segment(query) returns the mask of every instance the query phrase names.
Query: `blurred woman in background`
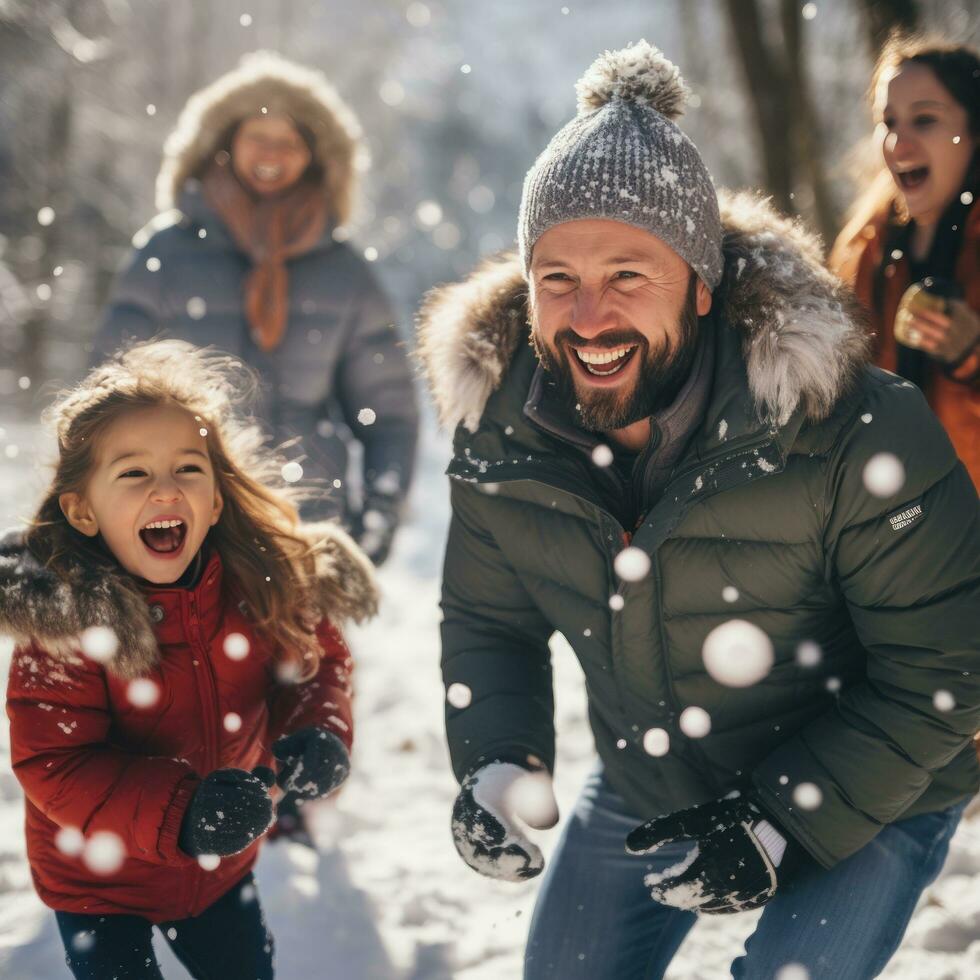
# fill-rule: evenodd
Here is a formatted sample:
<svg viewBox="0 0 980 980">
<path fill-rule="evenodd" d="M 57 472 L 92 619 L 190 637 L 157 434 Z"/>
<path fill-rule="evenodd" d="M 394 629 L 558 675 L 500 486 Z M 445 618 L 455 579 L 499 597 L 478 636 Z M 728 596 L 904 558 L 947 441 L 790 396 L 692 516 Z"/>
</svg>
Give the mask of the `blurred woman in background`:
<svg viewBox="0 0 980 980">
<path fill-rule="evenodd" d="M 836 241 L 829 260 L 830 267 L 853 286 L 870 319 L 877 363 L 919 385 L 943 424 L 975 484 L 980 489 L 980 205 L 976 202 L 980 163 L 980 58 L 975 48 L 895 36 L 885 46 L 875 68 L 870 93 L 885 167 L 854 205 L 852 217 Z"/>
<path fill-rule="evenodd" d="M 305 520 L 338 516 L 377 565 L 386 558 L 412 474 L 418 421 L 411 375 L 389 304 L 367 262 L 344 242 L 358 174 L 365 164 L 359 123 L 322 74 L 261 51 L 190 98 L 167 142 L 155 192 L 160 215 L 136 239 L 139 247 L 119 280 L 96 344 L 95 358 L 102 358 L 127 341 L 166 335 L 230 352 L 257 370 L 264 384 L 260 419 L 293 462 L 285 480 L 302 480 L 308 491 L 302 509 Z M 348 493 L 348 444 L 352 434 L 364 447 L 358 499 Z"/>
</svg>

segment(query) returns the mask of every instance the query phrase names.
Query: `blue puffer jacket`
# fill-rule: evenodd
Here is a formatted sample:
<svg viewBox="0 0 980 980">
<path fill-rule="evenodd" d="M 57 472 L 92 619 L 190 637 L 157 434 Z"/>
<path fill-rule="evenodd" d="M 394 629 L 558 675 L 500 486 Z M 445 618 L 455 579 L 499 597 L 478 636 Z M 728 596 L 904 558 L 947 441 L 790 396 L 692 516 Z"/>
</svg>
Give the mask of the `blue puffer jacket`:
<svg viewBox="0 0 980 980">
<path fill-rule="evenodd" d="M 329 229 L 314 249 L 289 261 L 289 320 L 281 345 L 267 353 L 254 343 L 242 308 L 243 282 L 251 264 L 202 195 L 196 179 L 185 182 L 174 210 L 153 220 L 147 242 L 138 249 L 119 279 L 96 342 L 95 356 L 100 359 L 127 340 L 166 336 L 229 351 L 257 370 L 264 384 L 258 411 L 277 444 L 287 443 L 286 456 L 301 461 L 304 482 L 317 489 L 302 510 L 307 520 L 337 515 L 363 537 L 392 526 L 411 479 L 417 435 L 418 415 L 411 374 L 391 309 L 368 264 L 347 245 L 334 241 Z M 347 490 L 348 444 L 351 434 L 363 444 L 363 507 L 354 514 Z"/>
</svg>

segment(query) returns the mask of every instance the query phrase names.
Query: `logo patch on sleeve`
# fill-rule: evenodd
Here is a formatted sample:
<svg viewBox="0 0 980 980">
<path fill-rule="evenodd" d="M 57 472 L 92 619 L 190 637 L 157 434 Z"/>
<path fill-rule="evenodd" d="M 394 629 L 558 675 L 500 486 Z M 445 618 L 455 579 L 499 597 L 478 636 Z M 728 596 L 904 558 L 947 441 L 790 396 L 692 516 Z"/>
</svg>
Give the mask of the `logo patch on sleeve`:
<svg viewBox="0 0 980 980">
<path fill-rule="evenodd" d="M 924 516 L 923 506 L 920 500 L 908 505 L 901 510 L 894 513 L 888 516 L 889 523 L 893 531 L 899 531 L 904 529 L 918 521 Z"/>
</svg>

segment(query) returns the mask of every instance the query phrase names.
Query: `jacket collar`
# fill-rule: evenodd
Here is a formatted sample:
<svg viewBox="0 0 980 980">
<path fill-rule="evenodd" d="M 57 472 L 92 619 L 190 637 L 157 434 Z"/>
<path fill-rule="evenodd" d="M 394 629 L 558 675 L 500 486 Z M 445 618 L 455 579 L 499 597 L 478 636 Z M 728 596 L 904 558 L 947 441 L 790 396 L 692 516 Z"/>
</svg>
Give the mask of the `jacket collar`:
<svg viewBox="0 0 980 980">
<path fill-rule="evenodd" d="M 12 637 L 17 647 L 35 644 L 57 659 L 78 661 L 83 633 L 90 627 L 109 627 L 118 640 L 117 654 L 105 665 L 108 672 L 127 680 L 151 671 L 160 658 L 159 643 L 179 642 L 184 634 L 180 611 L 194 601 L 197 617 L 205 624 L 218 622 L 224 595 L 220 557 L 213 553 L 198 584 L 191 589 L 144 587 L 115 564 L 97 561 L 81 552 L 71 560 L 64 578 L 43 565 L 26 546 L 23 532 L 14 530 L 0 536 L 0 632 Z M 310 546 L 315 565 L 315 588 L 311 597 L 320 615 L 339 625 L 349 618 L 360 622 L 376 613 L 378 596 L 371 564 L 342 528 L 330 522 L 302 525 L 299 530 Z"/>
<path fill-rule="evenodd" d="M 223 569 L 220 556 L 214 551 L 207 561 L 196 584 L 190 587 L 170 586 L 142 586 L 154 634 L 158 645 L 176 644 L 186 641 L 188 625 L 198 628 L 204 636 L 210 637 L 218 630 L 224 605 L 222 593 Z"/>
<path fill-rule="evenodd" d="M 777 214 L 766 201 L 749 194 L 719 194 L 723 226 L 724 276 L 714 295 L 714 305 L 729 337 L 742 377 L 727 390 L 714 390 L 711 411 L 728 436 L 740 415 L 757 429 L 782 427 L 823 420 L 854 383 L 868 354 L 861 316 L 849 291 L 823 267 L 822 245 L 798 224 Z M 526 284 L 517 256 L 510 254 L 484 264 L 466 281 L 434 289 L 423 304 L 418 323 L 418 353 L 443 425 L 477 431 L 492 396 L 504 386 L 515 354 L 529 339 Z"/>
<path fill-rule="evenodd" d="M 204 231 L 204 237 L 209 244 L 241 251 L 224 222 L 206 199 L 199 180 L 190 177 L 181 188 L 177 201 L 178 207 L 175 215 L 178 222 L 191 226 Z M 328 218 L 324 230 L 317 241 L 305 254 L 334 247 L 335 241 L 333 234 L 336 224 Z"/>
</svg>

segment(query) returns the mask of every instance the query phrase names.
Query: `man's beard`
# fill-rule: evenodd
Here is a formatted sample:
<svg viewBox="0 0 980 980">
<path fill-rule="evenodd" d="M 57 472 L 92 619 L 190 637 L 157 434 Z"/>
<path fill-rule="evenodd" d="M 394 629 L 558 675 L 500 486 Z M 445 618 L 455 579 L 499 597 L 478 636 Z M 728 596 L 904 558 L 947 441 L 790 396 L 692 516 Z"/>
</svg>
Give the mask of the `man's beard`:
<svg viewBox="0 0 980 980">
<path fill-rule="evenodd" d="M 690 374 L 698 346 L 697 277 L 691 272 L 685 304 L 679 316 L 677 338 L 665 337 L 663 345 L 652 350 L 646 337 L 632 329 L 610 331 L 602 335 L 602 345 L 584 340 L 569 327 L 560 329 L 554 337 L 554 350 L 541 340 L 537 329 L 532 330 L 532 342 L 539 361 L 556 382 L 559 396 L 571 409 L 577 411 L 580 425 L 588 431 L 605 432 L 618 430 L 651 416 L 672 404 Z M 590 388 L 581 391 L 576 387 L 575 370 L 568 359 L 578 356 L 568 348 L 581 347 L 615 349 L 627 344 L 635 344 L 639 347 L 633 357 L 639 359 L 636 381 L 630 390 Z"/>
</svg>

